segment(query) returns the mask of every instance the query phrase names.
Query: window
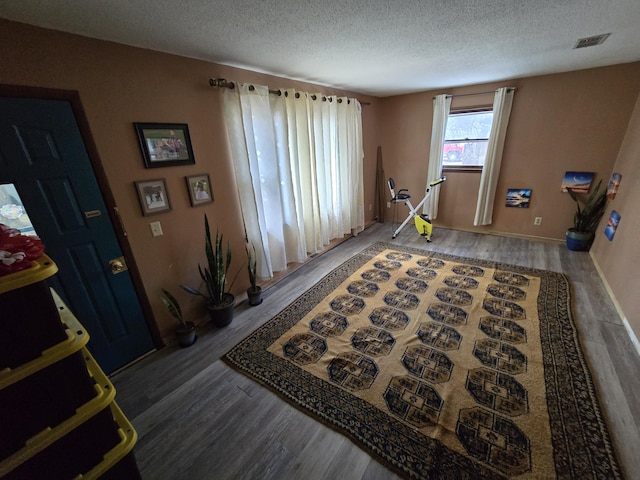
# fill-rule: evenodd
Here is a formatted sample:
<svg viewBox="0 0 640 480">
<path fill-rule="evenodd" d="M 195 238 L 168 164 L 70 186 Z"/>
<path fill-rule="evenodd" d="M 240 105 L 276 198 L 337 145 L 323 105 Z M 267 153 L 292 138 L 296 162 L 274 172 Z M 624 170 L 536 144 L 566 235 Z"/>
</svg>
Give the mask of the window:
<svg viewBox="0 0 640 480">
<path fill-rule="evenodd" d="M 450 113 L 447 120 L 443 150 L 443 168 L 454 168 L 461 167 L 465 169 L 469 168 L 481 170 L 484 165 L 493 117 L 493 113 L 490 109 L 480 111 L 462 111 Z"/>
<path fill-rule="evenodd" d="M 14 184 L 0 184 L 0 223 L 12 228 L 18 229 L 22 235 L 37 235 L 31 222 Z"/>
</svg>

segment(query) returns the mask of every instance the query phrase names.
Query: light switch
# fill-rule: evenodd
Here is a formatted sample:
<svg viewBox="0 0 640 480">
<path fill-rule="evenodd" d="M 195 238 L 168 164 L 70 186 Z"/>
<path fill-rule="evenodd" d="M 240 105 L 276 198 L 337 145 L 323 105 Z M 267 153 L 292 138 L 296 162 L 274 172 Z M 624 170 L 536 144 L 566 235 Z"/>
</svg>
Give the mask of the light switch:
<svg viewBox="0 0 640 480">
<path fill-rule="evenodd" d="M 155 221 L 157 222 L 152 222 L 149 224 L 152 234 L 153 237 L 161 236 L 164 234 L 163 233 L 161 225 L 159 221 Z"/>
</svg>

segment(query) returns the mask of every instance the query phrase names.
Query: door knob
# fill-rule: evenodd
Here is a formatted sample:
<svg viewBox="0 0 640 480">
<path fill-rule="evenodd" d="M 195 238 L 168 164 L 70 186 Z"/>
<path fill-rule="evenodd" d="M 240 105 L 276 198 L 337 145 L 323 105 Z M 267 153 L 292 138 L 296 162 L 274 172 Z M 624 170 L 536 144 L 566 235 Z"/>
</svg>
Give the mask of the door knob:
<svg viewBox="0 0 640 480">
<path fill-rule="evenodd" d="M 127 270 L 126 261 L 125 263 L 124 257 L 118 257 L 120 258 L 113 259 L 109 261 L 110 268 L 112 273 L 117 274 Z"/>
</svg>

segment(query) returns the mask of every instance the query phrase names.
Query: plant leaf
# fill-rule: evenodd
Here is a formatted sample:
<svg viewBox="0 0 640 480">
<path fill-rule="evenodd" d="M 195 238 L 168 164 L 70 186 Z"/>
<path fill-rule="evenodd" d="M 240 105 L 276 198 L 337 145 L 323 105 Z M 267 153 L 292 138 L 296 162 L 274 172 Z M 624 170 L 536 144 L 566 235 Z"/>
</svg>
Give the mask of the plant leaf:
<svg viewBox="0 0 640 480">
<path fill-rule="evenodd" d="M 206 298 L 208 297 L 196 289 L 193 288 L 185 285 L 180 285 L 180 287 L 190 294 L 202 296 Z"/>
<path fill-rule="evenodd" d="M 183 325 L 185 324 L 182 313 L 179 303 L 175 297 L 171 293 L 164 289 L 161 289 L 164 296 L 160 298 L 164 304 L 171 315 L 174 317 Z"/>
</svg>

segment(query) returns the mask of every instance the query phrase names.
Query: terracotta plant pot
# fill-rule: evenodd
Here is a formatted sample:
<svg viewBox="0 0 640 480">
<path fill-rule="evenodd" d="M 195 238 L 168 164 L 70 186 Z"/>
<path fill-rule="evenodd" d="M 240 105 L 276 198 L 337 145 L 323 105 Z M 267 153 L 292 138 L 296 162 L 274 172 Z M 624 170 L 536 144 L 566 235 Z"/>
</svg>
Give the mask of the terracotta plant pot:
<svg viewBox="0 0 640 480">
<path fill-rule="evenodd" d="M 247 289 L 247 293 L 250 306 L 256 306 L 261 304 L 263 300 L 262 297 L 262 290 L 260 286 L 256 286 L 255 289 L 251 287 Z"/>
</svg>

